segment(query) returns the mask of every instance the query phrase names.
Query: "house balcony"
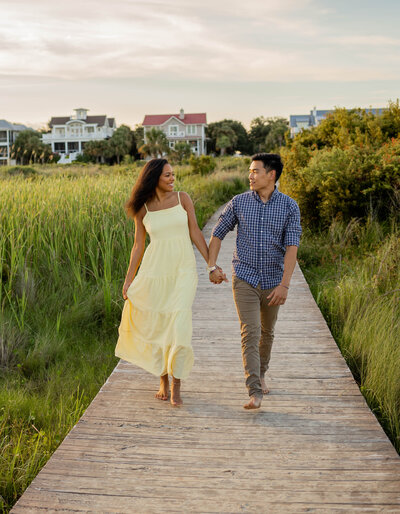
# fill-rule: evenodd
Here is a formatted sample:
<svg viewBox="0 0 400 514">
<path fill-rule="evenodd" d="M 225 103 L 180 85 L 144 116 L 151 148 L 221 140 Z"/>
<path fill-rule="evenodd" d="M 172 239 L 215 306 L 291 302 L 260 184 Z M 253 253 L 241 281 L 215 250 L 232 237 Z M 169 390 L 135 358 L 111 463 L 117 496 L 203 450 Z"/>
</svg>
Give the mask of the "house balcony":
<svg viewBox="0 0 400 514">
<path fill-rule="evenodd" d="M 111 137 L 111 133 L 98 132 L 94 133 L 90 133 L 78 134 L 68 132 L 64 134 L 55 134 L 51 133 L 47 134 L 43 134 L 42 139 L 43 143 L 49 144 L 56 141 L 66 141 L 70 140 L 79 141 L 83 142 L 88 141 L 102 140 Z"/>
</svg>

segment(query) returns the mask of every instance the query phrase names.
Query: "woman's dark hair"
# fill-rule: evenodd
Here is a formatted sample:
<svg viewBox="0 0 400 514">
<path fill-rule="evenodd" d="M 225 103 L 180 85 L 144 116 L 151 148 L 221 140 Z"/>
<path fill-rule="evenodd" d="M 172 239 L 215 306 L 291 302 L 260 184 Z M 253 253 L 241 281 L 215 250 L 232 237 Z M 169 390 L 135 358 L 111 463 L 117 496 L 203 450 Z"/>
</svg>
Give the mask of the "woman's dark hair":
<svg viewBox="0 0 400 514">
<path fill-rule="evenodd" d="M 155 190 L 164 167 L 169 162 L 165 159 L 153 159 L 148 161 L 141 171 L 133 188 L 129 199 L 125 205 L 125 208 L 128 216 L 133 217 L 138 213 L 145 203 L 153 197 L 155 193 Z"/>
<path fill-rule="evenodd" d="M 281 158 L 279 154 L 267 153 L 257 153 L 251 157 L 251 161 L 262 161 L 263 165 L 267 172 L 274 170 L 276 171 L 275 182 L 279 181 L 283 168 L 283 164 Z"/>
</svg>

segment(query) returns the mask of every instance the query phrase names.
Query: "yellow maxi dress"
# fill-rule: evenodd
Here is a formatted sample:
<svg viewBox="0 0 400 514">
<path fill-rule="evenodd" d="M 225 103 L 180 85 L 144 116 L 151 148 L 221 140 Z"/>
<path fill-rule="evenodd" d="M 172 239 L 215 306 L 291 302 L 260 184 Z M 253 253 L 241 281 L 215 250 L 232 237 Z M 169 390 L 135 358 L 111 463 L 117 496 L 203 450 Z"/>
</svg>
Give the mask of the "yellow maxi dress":
<svg viewBox="0 0 400 514">
<path fill-rule="evenodd" d="M 127 298 L 123 309 L 115 355 L 144 369 L 157 376 L 168 374 L 180 379 L 188 378 L 194 359 L 191 343 L 192 333 L 192 307 L 198 280 L 194 253 L 189 233 L 187 212 L 181 205 L 178 192 L 179 202 L 176 206 L 158 211 L 147 211 L 143 219 L 144 225 L 151 241 L 146 250 L 139 270 L 127 292 Z"/>
</svg>

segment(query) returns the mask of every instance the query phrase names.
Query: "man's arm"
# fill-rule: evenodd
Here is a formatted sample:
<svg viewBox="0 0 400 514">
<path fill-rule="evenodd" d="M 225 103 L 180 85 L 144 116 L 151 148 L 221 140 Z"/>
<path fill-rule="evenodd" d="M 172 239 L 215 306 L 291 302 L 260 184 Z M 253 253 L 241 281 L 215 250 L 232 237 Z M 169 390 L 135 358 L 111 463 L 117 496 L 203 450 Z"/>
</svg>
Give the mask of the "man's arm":
<svg viewBox="0 0 400 514">
<path fill-rule="evenodd" d="M 217 260 L 221 246 L 221 239 L 213 235 L 210 240 L 209 247 L 209 257 L 208 266 L 211 267 L 216 265 Z M 209 278 L 211 282 L 218 284 L 224 281 L 228 282 L 226 276 L 223 272 L 221 268 L 218 268 L 209 274 Z"/>
<path fill-rule="evenodd" d="M 296 264 L 298 247 L 296 246 L 287 246 L 285 255 L 284 260 L 284 270 L 281 282 L 271 293 L 267 298 L 271 300 L 268 305 L 283 305 L 287 299 L 290 282 Z"/>
<path fill-rule="evenodd" d="M 217 223 L 213 229 L 209 245 L 209 254 L 208 267 L 217 266 L 217 260 L 221 246 L 221 242 L 229 231 L 233 230 L 237 223 L 237 219 L 234 211 L 233 200 L 231 200 L 225 207 L 219 218 Z M 210 281 L 219 285 L 222 281 L 228 282 L 226 276 L 222 271 L 219 267 L 209 274 Z"/>
</svg>

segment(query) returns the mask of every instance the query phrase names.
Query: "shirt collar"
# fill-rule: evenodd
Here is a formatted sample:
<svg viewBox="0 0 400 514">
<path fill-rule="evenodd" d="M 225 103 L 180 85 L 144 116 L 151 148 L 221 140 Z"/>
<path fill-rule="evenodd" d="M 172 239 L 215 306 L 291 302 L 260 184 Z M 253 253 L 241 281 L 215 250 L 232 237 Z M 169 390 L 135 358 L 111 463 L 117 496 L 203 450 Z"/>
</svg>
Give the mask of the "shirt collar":
<svg viewBox="0 0 400 514">
<path fill-rule="evenodd" d="M 279 190 L 278 189 L 276 185 L 272 194 L 270 198 L 267 203 L 268 203 L 276 199 L 279 194 Z M 265 205 L 262 201 L 260 197 L 257 192 L 253 191 L 252 190 L 252 195 L 255 200 Z"/>
</svg>

